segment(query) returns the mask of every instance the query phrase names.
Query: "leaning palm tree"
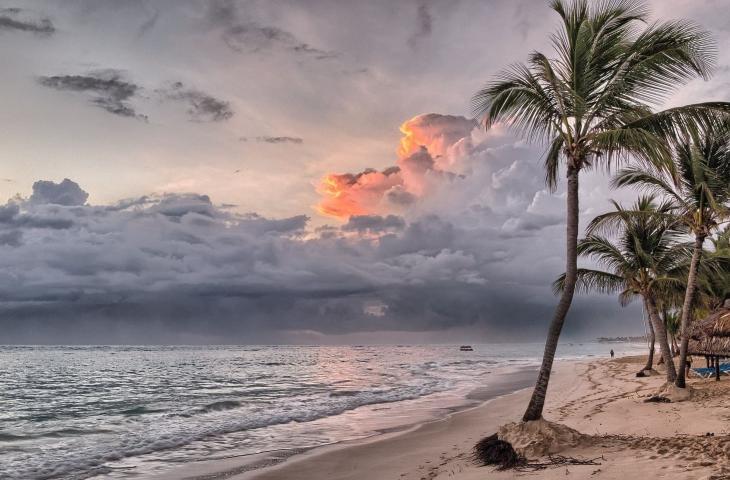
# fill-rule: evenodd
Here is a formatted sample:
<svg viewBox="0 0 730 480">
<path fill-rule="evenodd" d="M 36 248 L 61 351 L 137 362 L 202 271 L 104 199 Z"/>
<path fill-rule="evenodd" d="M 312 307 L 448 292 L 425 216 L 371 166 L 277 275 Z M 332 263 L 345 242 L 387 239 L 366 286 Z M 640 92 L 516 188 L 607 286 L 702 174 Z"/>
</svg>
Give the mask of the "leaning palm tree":
<svg viewBox="0 0 730 480">
<path fill-rule="evenodd" d="M 577 289 L 584 291 L 598 291 L 604 293 L 619 293 L 620 305 L 625 306 L 639 296 L 642 300 L 666 366 L 667 382 L 674 382 L 676 373 L 668 340 L 666 327 L 658 306 L 657 297 L 676 282 L 683 269 L 687 255 L 687 247 L 677 242 L 682 232 L 667 214 L 672 206 L 668 203 L 656 204 L 653 196 L 639 198 L 633 209 L 626 209 L 614 201 L 615 210 L 597 217 L 590 224 L 587 231 L 588 235 L 578 243 L 578 253 L 595 261 L 604 270 L 581 268 L 577 270 Z M 553 285 L 557 294 L 565 288 L 566 277 L 564 273 Z M 600 234 L 605 231 L 615 232 L 615 241 Z M 648 370 L 653 365 L 648 362 Z"/>
<path fill-rule="evenodd" d="M 687 351 L 690 337 L 690 326 L 698 284 L 698 273 L 702 259 L 705 241 L 722 222 L 730 218 L 730 128 L 726 125 L 720 124 L 686 132 L 685 138 L 676 144 L 675 151 L 676 174 L 672 178 L 665 169 L 650 165 L 635 166 L 619 171 L 613 182 L 615 186 L 633 185 L 666 197 L 673 202 L 673 215 L 694 235 L 694 246 L 680 318 L 680 356 L 679 371 L 676 382 L 677 387 L 684 388 Z"/>
<path fill-rule="evenodd" d="M 598 2 L 583 0 L 553 0 L 550 5 L 563 22 L 551 38 L 555 56 L 535 52 L 530 55 L 527 64 L 516 64 L 502 72 L 473 97 L 474 111 L 488 129 L 497 123 L 503 123 L 528 139 L 539 141 L 548 146 L 545 159 L 547 185 L 552 190 L 556 189 L 561 163 L 567 169 L 567 205 L 566 282 L 549 328 L 542 362 L 535 388 L 523 420 L 528 421 L 541 418 L 555 352 L 566 315 L 571 305 L 577 279 L 577 247 L 579 216 L 579 175 L 582 170 L 598 166 L 608 167 L 615 161 L 634 156 L 656 164 L 666 163 L 670 153 L 662 137 L 670 137 L 698 122 L 706 122 L 730 109 L 730 103 L 716 102 L 690 105 L 657 112 L 653 111 L 679 86 L 697 77 L 708 78 L 715 60 L 715 46 L 708 33 L 687 21 L 647 24 L 648 10 L 645 2 L 638 0 L 605 0 Z"/>
</svg>

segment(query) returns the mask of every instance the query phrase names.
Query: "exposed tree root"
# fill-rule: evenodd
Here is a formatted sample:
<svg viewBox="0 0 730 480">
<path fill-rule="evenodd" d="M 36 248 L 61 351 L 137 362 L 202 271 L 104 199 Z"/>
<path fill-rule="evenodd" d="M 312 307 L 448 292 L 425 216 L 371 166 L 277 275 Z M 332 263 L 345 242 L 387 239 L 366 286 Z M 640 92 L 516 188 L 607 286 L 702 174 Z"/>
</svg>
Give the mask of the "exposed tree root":
<svg viewBox="0 0 730 480">
<path fill-rule="evenodd" d="M 582 459 L 573 457 L 569 457 L 561 455 L 549 455 L 546 462 L 527 463 L 523 465 L 516 466 L 514 470 L 523 471 L 532 471 L 543 470 L 552 467 L 575 465 L 589 465 L 598 466 L 602 464 L 597 461 L 601 460 L 606 461 L 603 456 L 590 459 Z"/>
<path fill-rule="evenodd" d="M 509 442 L 499 439 L 496 433 L 482 439 L 475 445 L 473 457 L 475 462 L 484 466 L 493 466 L 498 470 L 535 471 L 542 470 L 553 467 L 572 465 L 601 465 L 597 460 L 605 460 L 603 456 L 591 459 L 582 459 L 560 455 L 548 455 L 546 462 L 529 462 L 525 456 L 518 454 Z"/>
<path fill-rule="evenodd" d="M 512 469 L 527 464 L 526 458 L 516 452 L 510 443 L 499 439 L 496 433 L 480 440 L 474 447 L 474 461 L 482 465 L 494 466 L 499 470 Z"/>
</svg>

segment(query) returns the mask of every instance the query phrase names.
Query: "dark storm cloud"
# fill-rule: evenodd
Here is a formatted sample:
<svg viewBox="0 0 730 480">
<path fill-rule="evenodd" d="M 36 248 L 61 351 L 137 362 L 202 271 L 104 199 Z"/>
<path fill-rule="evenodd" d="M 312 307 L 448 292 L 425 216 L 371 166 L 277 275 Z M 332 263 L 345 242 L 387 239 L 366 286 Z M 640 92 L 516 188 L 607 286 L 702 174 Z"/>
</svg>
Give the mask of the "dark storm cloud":
<svg viewBox="0 0 730 480">
<path fill-rule="evenodd" d="M 71 228 L 74 224 L 74 220 L 64 212 L 52 207 L 45 207 L 34 209 L 33 213 L 21 213 L 20 204 L 13 202 L 0 207 L 0 224 L 4 227 L 39 229 L 54 229 L 59 230 Z M 6 233 L 8 235 L 19 233 L 14 231 Z"/>
<path fill-rule="evenodd" d="M 345 231 L 356 231 L 362 233 L 381 233 L 393 230 L 401 230 L 405 227 L 406 223 L 402 217 L 394 215 L 381 216 L 379 215 L 357 215 L 350 217 L 348 221 L 341 229 Z"/>
<path fill-rule="evenodd" d="M 416 198 L 413 194 L 407 191 L 401 186 L 395 186 L 386 193 L 386 197 L 388 201 L 396 205 L 405 206 L 409 205 L 415 202 Z"/>
<path fill-rule="evenodd" d="M 56 29 L 50 19 L 29 10 L 18 8 L 4 8 L 0 10 L 0 31 L 18 31 L 34 33 L 45 36 L 49 36 L 55 33 Z"/>
<path fill-rule="evenodd" d="M 277 144 L 301 144 L 305 141 L 300 137 L 284 136 L 258 136 L 256 137 L 240 137 L 240 141 L 244 142 L 253 141 L 260 143 Z"/>
<path fill-rule="evenodd" d="M 6 205 L 0 206 L 0 223 L 7 223 L 13 220 L 14 217 L 19 214 L 20 208 L 18 204 L 9 202 Z"/>
<path fill-rule="evenodd" d="M 0 233 L 0 245 L 5 245 L 13 247 L 19 246 L 22 242 L 22 232 L 19 230 L 10 230 L 12 231 L 4 232 Z"/>
<path fill-rule="evenodd" d="M 32 189 L 33 192 L 29 199 L 30 203 L 49 204 L 55 204 L 67 206 L 81 205 L 85 204 L 89 195 L 75 182 L 65 178 L 62 182 L 58 183 L 50 181 L 38 181 L 33 184 Z"/>
<path fill-rule="evenodd" d="M 293 234 L 302 233 L 310 219 L 307 215 L 297 215 L 292 217 L 281 219 L 268 219 L 252 212 L 241 217 L 241 224 L 245 226 L 247 230 L 259 234 L 275 233 L 280 234 Z"/>
<path fill-rule="evenodd" d="M 0 261 L 4 266 L 0 281 L 0 325 L 9 341 L 71 341 L 173 341 L 203 335 L 208 341 L 225 342 L 245 341 L 257 335 L 272 341 L 285 331 L 310 330 L 330 334 L 383 330 L 420 331 L 480 327 L 495 331 L 493 338 L 508 338 L 548 317 L 553 301 L 548 286 L 562 267 L 560 258 L 546 262 L 544 252 L 559 242 L 560 226 L 543 226 L 541 249 L 534 249 L 535 236 L 517 237 L 504 242 L 499 224 L 507 218 L 483 209 L 481 219 L 430 214 L 408 219 L 397 216 L 354 216 L 343 227 L 322 227 L 307 233 L 308 216 L 272 219 L 253 213 L 241 215 L 216 205 L 204 194 L 152 194 L 106 206 L 88 205 L 84 190 L 70 180 L 58 183 L 36 183 L 33 200 L 16 199 L 0 208 Z M 618 310 L 614 303 L 591 312 L 592 318 Z M 542 196 L 530 204 L 534 217 L 542 215 Z M 540 326 L 522 339 L 541 337 Z M 372 315 L 372 305 L 382 305 L 378 315 Z"/>
<path fill-rule="evenodd" d="M 41 76 L 38 80 L 41 85 L 58 90 L 83 93 L 89 96 L 91 103 L 115 115 L 143 119 L 147 118 L 143 115 L 138 114 L 128 102 L 140 90 L 140 86 L 125 79 L 121 71 L 113 70 L 104 70 L 82 75 L 65 75 Z"/>
<path fill-rule="evenodd" d="M 157 198 L 143 197 L 136 201 L 137 206 L 147 204 L 150 212 L 159 213 L 168 217 L 179 218 L 189 213 L 196 213 L 196 214 L 210 217 L 214 215 L 215 211 L 210 199 L 207 195 L 190 194 L 165 194 Z M 126 206 L 132 206 L 136 202 L 127 202 Z"/>
<path fill-rule="evenodd" d="M 176 82 L 168 87 L 158 90 L 164 99 L 185 102 L 188 106 L 187 112 L 191 121 L 204 122 L 217 122 L 229 120 L 234 114 L 229 102 L 214 97 L 206 93 L 196 89 L 185 87 L 182 82 Z"/>
<path fill-rule="evenodd" d="M 281 330 L 312 330 L 331 334 L 376 330 L 440 331 L 445 328 L 483 327 L 488 339 L 541 339 L 555 302 L 548 285 L 564 269 L 563 199 L 544 193 L 541 147 L 529 148 L 498 131 L 463 157 L 456 158 L 465 144 L 403 162 L 412 170 L 389 169 L 396 146 L 378 139 L 392 138 L 400 122 L 434 105 L 456 114 L 463 113 L 465 101 L 498 67 L 526 58 L 531 49 L 540 48 L 555 20 L 544 3 L 526 0 L 489 2 L 370 2 L 245 3 L 160 1 L 152 3 L 103 0 L 53 2 L 53 21 L 64 28 L 63 41 L 35 41 L 30 34 L 5 35 L 6 39 L 30 44 L 29 53 L 10 43 L 6 48 L 23 75 L 66 73 L 65 67 L 85 61 L 126 68 L 139 88 L 124 104 L 152 115 L 161 98 L 154 93 L 164 79 L 180 80 L 222 99 L 246 98 L 245 113 L 236 111 L 237 130 L 247 134 L 302 135 L 309 149 L 294 165 L 286 142 L 273 143 L 263 164 L 246 164 L 246 178 L 264 170 L 276 182 L 249 189 L 243 176 L 204 178 L 209 171 L 234 172 L 241 159 L 228 163 L 230 132 L 225 124 L 201 128 L 201 137 L 180 138 L 189 99 L 176 99 L 180 121 L 139 131 L 139 122 L 124 122 L 105 114 L 98 127 L 110 137 L 80 153 L 89 158 L 104 158 L 104 152 L 120 151 L 104 178 L 119 178 L 119 184 L 106 191 L 102 177 L 88 173 L 96 195 L 138 194 L 137 174 L 146 167 L 148 152 L 160 152 L 158 168 L 145 176 L 148 185 L 161 185 L 188 174 L 213 188 L 193 194 L 147 195 L 108 205 L 54 205 L 19 200 L 0 209 L 0 328 L 9 340 L 166 342 L 197 335 L 219 342 L 238 342 Z M 381 219 L 397 213 L 404 226 L 374 233 L 337 225 L 311 229 L 304 214 L 312 203 L 310 175 L 336 160 L 350 185 L 375 176 L 361 171 L 371 164 L 388 180 L 426 170 L 413 190 L 387 184 L 374 204 Z M 612 297 L 579 297 L 565 328 L 569 335 L 590 322 L 607 324 L 617 333 L 635 324 L 637 309 L 625 314 Z M 582 188 L 582 226 L 606 204 L 605 175 L 598 183 L 584 177 Z M 216 204 L 203 193 L 228 196 L 214 199 L 265 211 L 288 212 L 289 217 L 273 219 L 261 214 L 242 215 Z M 66 98 L 37 106 L 39 114 L 66 113 Z M 336 62 L 303 62 L 331 49 L 344 52 Z M 28 187 L 27 168 L 6 173 Z M 40 59 L 58 58 L 56 66 L 37 72 Z M 433 175 L 434 162 L 460 176 Z M 68 90 L 90 100 L 100 95 L 93 90 Z M 55 144 L 33 155 L 51 161 Z M 73 130 L 89 119 L 74 116 L 65 126 Z M 385 305 L 382 317 L 367 313 L 371 305 Z M 64 6 L 82 4 L 94 10 L 83 14 Z M 264 125 L 287 125 L 288 131 L 257 129 Z M 18 137 L 17 145 L 31 145 L 33 137 Z M 342 71 L 369 73 L 355 77 L 335 74 Z M 84 164 L 73 165 L 73 171 L 84 176 Z M 28 98 L 27 91 L 15 90 L 18 99 Z M 86 45 L 83 57 L 72 45 Z M 231 50 L 260 53 L 236 56 Z M 321 69 L 337 62 L 331 73 Z"/>
</svg>

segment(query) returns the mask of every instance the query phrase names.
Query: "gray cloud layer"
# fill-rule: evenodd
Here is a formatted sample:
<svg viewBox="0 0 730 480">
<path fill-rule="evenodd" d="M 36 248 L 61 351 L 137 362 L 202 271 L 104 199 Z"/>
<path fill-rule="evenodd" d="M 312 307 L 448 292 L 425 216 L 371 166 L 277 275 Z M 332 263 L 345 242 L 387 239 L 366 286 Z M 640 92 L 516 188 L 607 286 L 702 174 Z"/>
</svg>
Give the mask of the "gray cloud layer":
<svg viewBox="0 0 730 480">
<path fill-rule="evenodd" d="M 191 120 L 204 122 L 209 121 L 217 122 L 230 119 L 234 113 L 229 103 L 214 97 L 198 90 L 185 87 L 182 82 L 175 82 L 169 87 L 158 91 L 164 99 L 179 101 L 185 102 L 188 106 L 187 112 Z"/>
<path fill-rule="evenodd" d="M 8 341 L 281 341 L 302 338 L 285 332 L 351 333 L 377 330 L 429 332 L 434 341 L 451 328 L 477 334 L 480 339 L 541 339 L 554 303 L 548 284 L 563 270 L 563 191 L 551 196 L 543 187 L 542 146 L 530 146 L 499 131 L 481 139 L 468 119 L 468 97 L 502 67 L 544 47 L 556 19 L 542 1 L 496 0 L 332 2 L 148 0 L 28 0 L 18 9 L 0 11 L 3 56 L 9 68 L 0 69 L 8 122 L 3 148 L 8 159 L 4 175 L 17 181 L 0 183 L 5 198 L 23 192 L 0 210 L 0 327 Z M 569 335 L 641 331 L 640 309 L 621 310 L 613 297 L 579 297 L 566 326 Z M 653 1 L 658 18 L 690 18 L 713 30 L 721 45 L 728 35 L 726 8 L 717 1 Z M 311 186 L 331 172 L 362 211 L 341 220 L 326 219 L 310 208 L 322 200 Z M 581 179 L 581 224 L 607 208 L 606 198 L 630 199 L 634 193 L 608 191 L 606 176 L 597 172 Z M 718 75 L 710 83 L 696 82 L 679 92 L 675 103 L 723 98 L 729 91 L 728 51 L 722 50 Z M 428 110 L 455 114 L 423 116 L 418 128 L 436 132 L 425 152 L 420 141 L 396 156 L 399 123 Z M 75 181 L 35 184 L 37 172 L 44 178 Z M 73 109 L 73 96 L 96 107 Z M 150 124 L 119 120 L 149 115 Z M 381 315 L 367 314 L 372 305 L 384 305 Z"/>
<path fill-rule="evenodd" d="M 115 70 L 104 70 L 106 71 L 93 72 L 86 75 L 65 75 L 43 76 L 39 78 L 39 83 L 44 86 L 58 90 L 84 93 L 89 94 L 91 103 L 113 114 L 128 117 L 146 118 L 139 114 L 130 106 L 129 101 L 141 88 L 137 85 L 124 79 L 122 73 Z"/>
<path fill-rule="evenodd" d="M 319 60 L 324 60 L 336 57 L 337 52 L 323 50 L 312 46 L 302 41 L 293 34 L 277 26 L 263 25 L 248 18 L 238 3 L 231 0 L 214 0 L 209 3 L 208 18 L 209 23 L 222 31 L 222 38 L 226 45 L 236 52 L 259 52 L 279 49 L 293 54 L 306 56 Z"/>
<path fill-rule="evenodd" d="M 15 31 L 28 32 L 45 36 L 49 36 L 55 33 L 56 29 L 50 19 L 32 11 L 20 8 L 4 8 L 0 10 L 0 31 Z"/>
<path fill-rule="evenodd" d="M 478 148 L 467 158 L 474 162 L 468 175 L 442 179 L 429 196 L 415 199 L 405 217 L 393 214 L 352 216 L 344 225 L 310 229 L 307 215 L 273 219 L 253 213 L 236 214 L 202 194 L 152 194 L 102 206 L 87 204 L 87 193 L 73 181 L 36 181 L 29 199 L 15 198 L 0 209 L 0 325 L 7 341 L 98 342 L 200 342 L 256 342 L 297 341 L 306 332 L 334 335 L 394 330 L 430 333 L 436 341 L 440 331 L 480 332 L 492 339 L 539 339 L 553 304 L 548 285 L 561 268 L 560 249 L 562 231 L 560 199 L 540 192 L 539 166 L 522 161 L 525 149 L 506 142 L 493 148 Z M 618 307 L 611 299 L 593 299 L 590 306 L 579 300 L 567 333 L 576 335 L 609 317 L 614 325 L 637 325 L 636 317 L 616 318 Z M 474 202 L 474 187 L 491 207 Z M 372 305 L 383 305 L 373 316 Z"/>
<path fill-rule="evenodd" d="M 43 86 L 62 91 L 67 91 L 88 94 L 91 103 L 115 115 L 130 117 L 147 120 L 148 117 L 135 111 L 130 102 L 134 97 L 138 97 L 143 88 L 127 79 L 123 73 L 117 70 L 107 69 L 80 75 L 64 75 L 44 76 L 38 77 L 38 82 Z M 155 90 L 162 102 L 167 101 L 181 102 L 187 105 L 187 113 L 190 120 L 198 122 L 218 122 L 228 120 L 234 115 L 230 103 L 196 89 L 187 87 L 181 82 L 173 82 L 168 86 Z"/>
</svg>

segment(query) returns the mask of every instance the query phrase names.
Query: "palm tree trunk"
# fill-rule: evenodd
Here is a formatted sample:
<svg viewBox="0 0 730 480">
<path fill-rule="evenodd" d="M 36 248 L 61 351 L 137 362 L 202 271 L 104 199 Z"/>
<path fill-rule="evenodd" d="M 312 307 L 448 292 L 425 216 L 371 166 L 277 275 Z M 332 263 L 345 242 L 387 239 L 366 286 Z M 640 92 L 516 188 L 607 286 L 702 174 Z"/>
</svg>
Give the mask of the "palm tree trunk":
<svg viewBox="0 0 730 480">
<path fill-rule="evenodd" d="M 645 303 L 650 319 L 653 324 L 655 333 L 666 368 L 667 383 L 671 383 L 674 382 L 677 376 L 673 359 L 670 349 L 665 326 L 659 315 L 653 294 L 645 294 Z"/>
<path fill-rule="evenodd" d="M 566 269 L 564 287 L 549 328 L 541 366 L 538 377 L 531 399 L 523 416 L 523 422 L 541 419 L 554 357 L 565 318 L 570 308 L 575 290 L 577 279 L 577 245 L 579 222 L 579 196 L 578 192 L 579 178 L 579 169 L 571 165 L 568 167 L 567 182 L 567 210 Z"/>
<path fill-rule="evenodd" d="M 655 349 L 655 343 L 656 337 L 654 327 L 650 318 L 648 324 L 650 332 L 650 344 L 648 358 L 646 364 L 642 370 L 651 370 L 653 366 L 653 361 Z M 647 315 L 650 315 L 647 308 Z"/>
<path fill-rule="evenodd" d="M 695 242 L 687 282 L 687 286 L 682 310 L 681 325 L 681 340 L 680 349 L 679 370 L 676 381 L 676 386 L 680 388 L 685 388 L 686 384 L 685 380 L 686 374 L 686 361 L 688 346 L 690 335 L 690 327 L 697 280 L 697 273 L 703 250 L 705 236 L 701 235 L 696 235 Z"/>
</svg>

